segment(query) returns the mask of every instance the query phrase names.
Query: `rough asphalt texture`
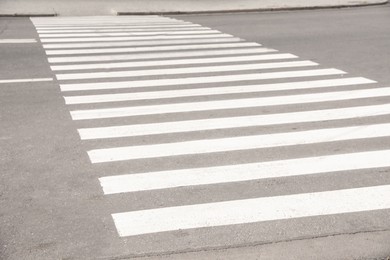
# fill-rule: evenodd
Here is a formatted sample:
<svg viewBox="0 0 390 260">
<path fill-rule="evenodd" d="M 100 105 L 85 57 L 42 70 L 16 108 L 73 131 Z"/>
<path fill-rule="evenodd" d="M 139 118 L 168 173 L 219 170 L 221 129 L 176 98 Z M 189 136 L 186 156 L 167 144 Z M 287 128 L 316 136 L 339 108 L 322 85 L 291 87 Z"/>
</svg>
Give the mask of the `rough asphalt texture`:
<svg viewBox="0 0 390 260">
<path fill-rule="evenodd" d="M 314 0 L 259 0 L 212 0 L 199 0 L 195 1 L 189 0 L 145 0 L 141 1 L 137 0 L 114 0 L 110 1 L 100 0 L 84 0 L 82 4 L 77 0 L 69 0 L 65 1 L 59 0 L 0 0 L 0 15 L 32 15 L 36 14 L 57 15 L 68 15 L 72 16 L 79 15 L 115 15 L 118 13 L 172 13 L 215 12 L 270 10 L 306 8 L 320 8 L 374 5 L 387 3 L 387 0 Z"/>
<path fill-rule="evenodd" d="M 362 172 L 330 178 L 324 176 L 300 177 L 281 180 L 265 180 L 235 185 L 226 184 L 209 187 L 196 187 L 103 197 L 97 177 L 123 171 L 124 164 L 91 166 L 85 150 L 98 146 L 98 141 L 87 143 L 81 142 L 76 130 L 84 124 L 72 121 L 62 98 L 57 82 L 28 84 L 3 84 L 0 88 L 1 117 L 0 140 L 1 144 L 0 157 L 0 200 L 1 204 L 0 225 L 0 256 L 5 259 L 126 259 L 126 256 L 169 255 L 162 258 L 175 259 L 253 259 L 259 257 L 260 251 L 265 260 L 286 257 L 293 259 L 312 258 L 313 254 L 319 259 L 383 259 L 390 255 L 390 209 L 375 212 L 318 217 L 207 229 L 172 232 L 128 238 L 119 238 L 114 227 L 110 214 L 135 209 L 152 208 L 245 198 L 288 194 L 386 184 L 390 184 L 390 171 L 379 172 L 375 179 L 369 172 Z M 180 16 L 180 19 L 195 22 L 285 52 L 294 53 L 302 58 L 319 62 L 322 66 L 338 68 L 347 71 L 352 75 L 361 76 L 376 80 L 383 86 L 390 86 L 390 22 L 390 6 L 356 9 L 288 12 L 260 14 L 236 14 L 222 15 Z M 40 43 L 20 45 L 0 45 L 0 79 L 43 77 L 53 77 Z M 27 18 L 0 18 L 0 38 L 38 38 L 34 28 Z M 390 140 L 383 138 L 379 140 L 346 142 L 341 152 L 350 152 L 361 149 L 386 149 Z M 295 157 L 332 153 L 336 146 L 321 144 L 295 148 Z M 209 159 L 205 156 L 184 158 L 188 165 L 198 166 L 218 160 L 222 164 L 230 160 L 229 155 L 221 154 Z M 283 148 L 265 150 L 261 157 L 270 160 L 284 159 Z M 244 152 L 233 155 L 244 163 L 253 160 Z M 161 163 L 157 160 L 147 166 L 150 171 L 161 169 Z M 132 171 L 145 168 L 143 160 L 132 163 Z M 390 117 L 373 118 L 372 122 L 390 122 Z M 176 160 L 169 161 L 162 167 L 175 168 Z M 200 251 L 179 255 L 173 254 L 184 251 Z M 168 136 L 158 140 L 163 142 L 173 138 Z M 275 131 L 270 128 L 263 128 L 260 132 Z M 143 139 L 135 139 L 133 143 L 144 143 Z M 381 102 L 389 103 L 390 99 L 380 98 Z M 305 124 L 301 129 L 310 128 L 311 124 Z M 182 139 L 194 138 L 183 134 Z M 119 141 L 113 141 L 110 145 L 117 145 Z M 231 130 L 230 136 L 238 134 Z M 345 101 L 345 106 L 352 104 Z"/>
</svg>

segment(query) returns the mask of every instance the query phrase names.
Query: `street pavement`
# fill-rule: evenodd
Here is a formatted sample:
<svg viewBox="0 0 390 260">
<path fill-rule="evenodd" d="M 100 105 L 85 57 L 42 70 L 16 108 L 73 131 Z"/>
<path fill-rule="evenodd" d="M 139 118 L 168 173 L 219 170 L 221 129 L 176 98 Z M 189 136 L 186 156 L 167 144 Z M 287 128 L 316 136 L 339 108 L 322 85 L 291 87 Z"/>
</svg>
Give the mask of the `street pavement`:
<svg viewBox="0 0 390 260">
<path fill-rule="evenodd" d="M 108 1 L 102 0 L 83 0 L 82 4 L 77 0 L 69 0 L 65 1 L 59 0 L 1 0 L 0 16 L 18 16 L 35 15 L 58 16 L 113 15 L 126 13 L 139 14 L 207 13 L 214 12 L 233 12 L 260 11 L 273 10 L 327 8 L 353 7 L 385 4 L 389 0 L 314 0 L 260 0 L 242 0 L 238 1 L 234 0 L 199 0 L 195 1 L 191 0 L 146 0 L 142 1 L 136 0 L 112 0 Z"/>
<path fill-rule="evenodd" d="M 273 259 L 283 257 L 295 259 L 325 259 L 384 258 L 390 256 L 390 115 L 388 6 L 363 9 L 195 16 L 131 16 L 107 17 L 1 18 L 1 69 L 0 73 L 1 129 L 1 253 L 4 259 L 124 259 L 138 257 L 185 259 Z"/>
</svg>

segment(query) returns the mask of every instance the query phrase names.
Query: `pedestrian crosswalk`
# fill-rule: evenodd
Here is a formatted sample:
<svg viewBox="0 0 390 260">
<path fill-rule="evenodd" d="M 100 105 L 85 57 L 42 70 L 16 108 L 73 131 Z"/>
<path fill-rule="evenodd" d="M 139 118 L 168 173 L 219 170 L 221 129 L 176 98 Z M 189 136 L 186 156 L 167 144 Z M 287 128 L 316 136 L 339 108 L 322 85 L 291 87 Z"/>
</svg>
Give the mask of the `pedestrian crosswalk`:
<svg viewBox="0 0 390 260">
<path fill-rule="evenodd" d="M 386 144 L 376 149 L 356 147 L 353 151 L 341 152 L 336 148 L 359 141 L 390 140 L 390 92 L 390 88 L 364 77 L 352 76 L 340 69 L 323 67 L 319 63 L 302 59 L 292 53 L 286 53 L 197 24 L 172 18 L 151 16 L 31 18 L 46 52 L 51 69 L 55 72 L 66 105 L 84 143 L 92 142 L 86 152 L 93 167 L 106 164 L 118 165 L 118 172 L 108 172 L 103 176 L 97 176 L 105 196 L 124 195 L 165 190 L 226 184 L 248 183 L 266 179 L 278 179 L 321 175 L 326 177 L 367 170 L 374 176 L 381 169 L 390 169 L 390 147 Z M 270 221 L 286 221 L 290 219 L 390 209 L 390 183 L 382 183 L 377 186 L 357 186 L 342 189 L 285 194 L 276 191 L 274 196 L 241 198 L 182 205 L 169 198 L 170 206 L 115 212 L 111 212 L 119 236 L 126 237 L 190 229 L 210 228 Z M 180 158 L 209 155 L 233 154 L 229 163 L 195 166 Z M 334 144 L 334 151 L 304 156 L 294 154 L 292 147 L 300 146 L 311 150 L 313 145 Z M 257 151 L 284 147 L 282 159 L 263 160 Z M 174 158 L 176 162 L 156 171 L 148 171 L 147 165 L 154 160 L 162 162 Z M 244 151 L 253 159 L 246 163 L 234 157 L 234 153 Z M 142 160 L 145 169 L 137 172 L 132 169 L 132 162 Z M 132 138 L 142 138 L 142 143 L 131 144 Z M 286 126 L 303 125 L 302 129 Z M 251 133 L 245 129 L 258 129 Z M 152 137 L 162 137 L 157 142 Z"/>
</svg>

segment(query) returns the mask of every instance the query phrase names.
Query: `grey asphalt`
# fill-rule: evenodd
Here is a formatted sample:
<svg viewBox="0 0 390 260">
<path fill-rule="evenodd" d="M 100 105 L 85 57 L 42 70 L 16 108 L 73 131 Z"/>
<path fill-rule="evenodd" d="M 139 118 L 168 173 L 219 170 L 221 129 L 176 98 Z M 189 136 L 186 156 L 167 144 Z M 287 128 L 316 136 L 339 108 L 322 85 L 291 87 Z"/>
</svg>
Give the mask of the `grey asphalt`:
<svg viewBox="0 0 390 260">
<path fill-rule="evenodd" d="M 261 161 L 368 150 L 389 149 L 390 138 L 383 138 L 268 149 L 194 156 L 91 165 L 85 151 L 98 147 L 105 147 L 231 136 L 236 136 L 372 123 L 390 122 L 389 116 L 331 122 L 311 123 L 217 131 L 100 141 L 81 142 L 76 128 L 93 126 L 90 122 L 76 122 L 70 119 L 69 108 L 65 106 L 57 81 L 42 83 L 0 85 L 1 120 L 0 137 L 1 148 L 0 153 L 1 172 L 0 179 L 0 230 L 1 258 L 6 259 L 124 259 L 133 257 L 152 256 L 158 259 L 277 259 L 284 256 L 293 259 L 380 259 L 390 256 L 390 210 L 326 216 L 220 227 L 169 232 L 123 238 L 117 235 L 111 214 L 117 212 L 230 200 L 390 184 L 390 169 L 382 169 L 378 172 L 354 171 L 340 175 L 334 174 L 263 180 L 230 184 L 224 184 L 104 196 L 97 177 L 126 173 L 180 168 L 184 165 L 194 167 Z M 176 18 L 201 24 L 268 47 L 295 54 L 302 58 L 318 62 L 323 66 L 347 70 L 351 76 L 362 76 L 378 81 L 381 86 L 390 86 L 390 5 L 374 7 L 354 9 L 241 14 L 176 16 Z M 43 77 L 54 77 L 40 43 L 30 44 L 0 44 L 0 79 Z M 28 18 L 0 18 L 0 38 L 39 38 Z M 184 118 L 181 114 L 138 118 L 95 120 L 94 125 L 166 121 Z M 305 110 L 305 105 L 272 107 L 272 113 Z M 366 104 L 374 104 L 372 100 L 333 102 L 338 107 Z M 242 115 L 270 112 L 260 108 L 227 112 Z M 186 114 L 194 118 L 218 117 L 222 112 Z M 379 104 L 390 102 L 390 98 L 381 97 L 374 101 Z M 210 96 L 190 100 L 216 100 Z M 310 107 L 325 108 L 331 104 L 319 104 Z M 73 108 L 87 108 L 89 105 L 78 105 Z"/>
<path fill-rule="evenodd" d="M 291 0 L 287 1 L 283 0 L 242 0 L 238 1 L 234 0 L 199 0 L 195 1 L 189 0 L 171 0 L 167 1 L 161 0 L 112 0 L 108 1 L 102 0 L 83 0 L 82 4 L 77 0 L 69 0 L 65 1 L 59 0 L 1 0 L 0 16 L 5 15 L 48 15 L 71 16 L 94 15 L 115 15 L 118 13 L 154 13 L 158 14 L 177 13 L 227 12 L 236 11 L 276 10 L 289 9 L 324 8 L 376 5 L 387 3 L 389 0 L 357 0 L 353 1 L 347 0 L 318 0 L 314 1 L 308 0 Z"/>
</svg>

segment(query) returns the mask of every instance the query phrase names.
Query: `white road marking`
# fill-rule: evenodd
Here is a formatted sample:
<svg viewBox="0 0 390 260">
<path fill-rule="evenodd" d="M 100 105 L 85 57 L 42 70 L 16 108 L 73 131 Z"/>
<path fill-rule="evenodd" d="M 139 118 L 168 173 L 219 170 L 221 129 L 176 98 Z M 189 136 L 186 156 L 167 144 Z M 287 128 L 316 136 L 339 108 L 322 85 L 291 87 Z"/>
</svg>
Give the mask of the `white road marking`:
<svg viewBox="0 0 390 260">
<path fill-rule="evenodd" d="M 321 102 L 338 101 L 364 98 L 368 98 L 390 96 L 390 87 L 388 88 L 366 89 L 362 90 L 342 91 L 299 95 L 279 96 L 254 98 L 234 99 L 210 101 L 206 101 L 182 103 L 165 104 L 159 105 L 134 106 L 130 107 L 121 107 L 102 109 L 81 110 L 71 111 L 71 115 L 74 120 L 96 119 L 146 115 L 173 113 L 193 112 L 215 110 L 262 107 L 281 105 L 301 104 Z"/>
<path fill-rule="evenodd" d="M 376 124 L 372 125 L 367 125 L 347 127 L 333 128 L 283 133 L 259 135 L 212 139 L 148 145 L 132 146 L 90 150 L 88 154 L 92 163 L 99 163 L 150 158 L 166 157 L 188 155 L 216 153 L 217 152 L 229 152 L 243 150 L 299 145 L 320 143 L 362 139 L 385 137 L 390 137 L 390 124 Z"/>
<path fill-rule="evenodd" d="M 195 24 L 193 24 L 189 22 L 183 22 L 179 23 L 164 23 L 149 25 L 142 24 L 130 25 L 126 23 L 113 25 L 106 24 L 104 25 L 74 25 L 68 26 L 70 25 L 56 26 L 35 26 L 37 30 L 52 31 L 74 30 L 95 29 L 115 29 L 119 28 L 140 29 L 148 29 L 152 28 L 154 29 L 163 28 L 167 28 L 190 27 L 201 27 L 201 25 Z"/>
<path fill-rule="evenodd" d="M 55 21 L 53 22 L 62 23 L 62 22 L 67 23 L 77 21 L 84 21 L 86 22 L 108 20 L 121 21 L 134 20 L 151 19 L 149 20 L 162 19 L 169 19 L 176 20 L 176 19 L 168 17 L 164 17 L 159 15 L 133 15 L 129 16 L 112 16 L 114 17 L 108 16 L 83 16 L 85 17 L 78 16 L 56 17 L 38 17 L 40 18 L 32 17 L 31 19 L 33 22 L 39 24 L 39 23 L 50 22 Z"/>
<path fill-rule="evenodd" d="M 169 58 L 192 57 L 217 56 L 227 55 L 250 54 L 257 54 L 262 53 L 277 52 L 273 49 L 263 48 L 249 47 L 251 48 L 241 48 L 221 50 L 205 50 L 197 51 L 175 52 L 151 53 L 138 53 L 132 54 L 110 55 L 84 56 L 76 56 L 64 57 L 48 58 L 49 63 L 63 63 L 78 62 L 107 61 L 130 60 L 141 60 L 163 58 Z"/>
<path fill-rule="evenodd" d="M 86 54 L 95 54 L 100 53 L 104 54 L 109 53 L 134 52 L 167 51 L 190 50 L 212 49 L 227 48 L 252 47 L 257 47 L 261 46 L 260 44 L 247 42 L 241 42 L 237 43 L 228 43 L 206 44 L 198 45 L 200 44 L 183 45 L 161 46 L 143 47 L 113 48 L 84 49 L 59 50 L 47 50 L 46 53 L 48 55 L 63 55 Z"/>
<path fill-rule="evenodd" d="M 124 20 L 120 21 L 110 20 L 100 19 L 102 20 L 92 21 L 73 21 L 61 22 L 57 23 L 54 21 L 50 21 L 43 23 L 41 23 L 33 22 L 36 27 L 39 28 L 45 27 L 50 28 L 73 27 L 94 26 L 95 26 L 120 25 L 144 25 L 167 24 L 180 24 L 184 22 L 172 19 L 168 19 L 138 20 Z M 186 22 L 189 23 L 191 22 Z"/>
<path fill-rule="evenodd" d="M 202 43 L 233 42 L 245 42 L 239 38 L 231 37 L 225 37 L 223 38 L 214 38 L 198 39 L 170 40 L 150 41 L 138 41 L 106 42 L 77 43 L 49 44 L 45 44 L 42 46 L 46 49 L 61 49 L 82 48 L 105 47 L 131 47 L 160 46 L 178 44 L 193 44 Z"/>
<path fill-rule="evenodd" d="M 0 80 L 0 83 L 27 83 L 38 82 L 53 81 L 53 78 L 33 78 L 29 79 L 14 79 Z"/>
<path fill-rule="evenodd" d="M 184 23 L 179 21 L 173 20 L 169 20 L 139 21 L 106 21 L 100 20 L 102 21 L 90 22 L 86 22 L 64 23 L 54 23 L 52 22 L 36 24 L 34 23 L 37 29 L 48 28 L 54 28 L 59 29 L 65 27 L 81 27 L 94 26 L 98 27 L 111 26 L 120 26 L 124 25 L 129 26 L 137 26 L 166 25 L 179 25 Z M 192 23 L 186 22 L 190 25 Z"/>
<path fill-rule="evenodd" d="M 274 91 L 289 90 L 306 89 L 353 85 L 364 84 L 371 84 L 377 82 L 361 77 L 357 77 L 355 78 L 347 78 L 324 80 L 305 81 L 281 83 L 251 85 L 219 87 L 171 90 L 137 92 L 128 93 L 108 94 L 73 96 L 64 96 L 65 102 L 67 104 L 86 104 L 91 103 L 114 102 L 124 101 L 143 100 L 160 99 L 184 97 L 205 96 L 216 95 L 231 94 L 246 93 L 259 92 Z"/>
<path fill-rule="evenodd" d="M 57 74 L 57 79 L 60 80 L 91 79 L 104 78 L 111 78 L 134 77 L 145 76 L 172 75 L 200 73 L 225 72 L 268 69 L 285 68 L 305 67 L 312 66 L 318 66 L 318 64 L 310 61 L 293 61 L 291 62 L 261 63 L 257 64 L 228 65 L 221 66 L 213 65 L 215 66 L 181 68 L 165 69 L 144 70 L 126 71 L 102 72 L 80 73 Z"/>
<path fill-rule="evenodd" d="M 156 18 L 131 19 L 106 19 L 102 17 L 96 20 L 90 19 L 91 20 L 83 19 L 78 19 L 75 17 L 70 20 L 58 20 L 54 19 L 45 21 L 40 21 L 32 20 L 35 26 L 49 26 L 53 27 L 60 26 L 95 25 L 104 25 L 108 23 L 115 24 L 141 24 L 146 23 L 144 24 L 165 23 L 179 23 L 182 21 L 171 18 L 164 18 L 160 17 Z"/>
<path fill-rule="evenodd" d="M 231 82 L 242 81 L 257 80 L 270 79 L 285 78 L 308 77 L 314 76 L 339 75 L 347 73 L 336 69 L 319 69 L 317 70 L 308 70 L 296 71 L 278 72 L 264 73 L 246 74 L 236 75 L 220 76 L 198 77 L 187 78 L 169 79 L 148 80 L 132 81 L 111 82 L 89 83 L 65 84 L 60 84 L 61 91 L 76 91 L 87 90 L 110 89 L 136 88 L 143 87 L 148 87 L 167 86 L 197 84 Z"/>
<path fill-rule="evenodd" d="M 278 220 L 316 216 L 377 210 L 390 208 L 390 185 L 379 186 L 309 193 L 229 201 L 162 208 L 111 214 L 120 237 L 140 235 L 159 232 L 198 228 L 210 227 Z"/>
<path fill-rule="evenodd" d="M 130 17 L 72 17 L 32 19 L 43 42 L 52 43 L 43 45 L 49 55 L 102 54 L 106 53 L 198 50 L 195 52 L 185 52 L 82 56 L 48 58 L 51 63 L 61 62 L 66 63 L 91 62 L 86 64 L 52 66 L 52 70 L 76 70 L 124 68 L 138 68 L 135 71 L 123 71 L 59 74 L 59 80 L 111 78 L 179 74 L 217 72 L 318 65 L 309 61 L 280 62 L 257 64 L 243 64 L 216 66 L 138 70 L 139 67 L 199 64 L 298 58 L 290 54 L 269 54 L 265 55 L 218 57 L 214 56 L 264 53 L 277 51 L 263 48 L 203 51 L 196 49 L 251 47 L 260 45 L 253 43 L 246 43 L 229 35 L 198 25 L 160 16 L 134 16 Z M 367 211 L 390 208 L 390 185 L 279 196 L 145 210 L 112 214 L 119 236 L 129 236 L 184 229 L 251 223 L 264 221 Z M 226 183 L 314 174 L 343 174 L 343 171 L 390 167 L 390 150 L 334 155 L 235 165 L 131 174 L 105 177 L 99 179 L 105 194 L 112 194 L 210 184 Z M 91 162 L 98 163 L 149 158 L 232 151 L 371 138 L 390 137 L 390 123 L 383 124 L 343 127 L 262 135 L 247 136 L 99 149 L 88 151 Z M 390 104 L 274 114 L 181 121 L 79 129 L 81 140 L 173 133 L 231 128 L 357 118 L 390 114 Z M 390 88 L 369 89 L 296 95 L 197 102 L 70 111 L 74 120 L 224 109 L 333 101 L 390 96 Z M 224 86 L 220 87 L 138 92 L 64 97 L 67 104 L 78 104 L 186 97 L 329 87 L 375 83 L 365 78 L 338 78 L 338 79 L 241 86 Z M 312 70 L 234 75 L 91 83 L 61 84 L 61 91 L 138 88 L 258 80 L 346 74 L 335 69 Z M 168 44 L 192 44 L 174 46 Z M 194 57 L 179 60 L 174 58 Z M 197 45 L 207 42 L 208 46 Z"/>
<path fill-rule="evenodd" d="M 41 29 L 55 29 L 57 30 L 65 28 L 74 29 L 74 28 L 97 27 L 116 27 L 127 26 L 138 27 L 143 26 L 141 27 L 155 26 L 174 25 L 191 24 L 193 23 L 188 22 L 180 22 L 172 20 L 163 20 L 157 21 L 120 21 L 119 22 L 113 21 L 103 21 L 91 23 L 75 23 L 53 24 L 49 24 L 51 23 L 43 24 L 35 24 L 35 27 L 40 30 Z"/>
<path fill-rule="evenodd" d="M 11 44 L 28 43 L 35 43 L 38 41 L 35 39 L 0 39 L 0 44 Z"/>
<path fill-rule="evenodd" d="M 92 64 L 60 65 L 55 65 L 50 67 L 53 71 L 76 70 L 101 69 L 124 68 L 129 68 L 150 67 L 174 65 L 206 64 L 215 63 L 239 62 L 244 61 L 262 61 L 266 60 L 289 59 L 294 59 L 299 57 L 291 54 L 285 54 L 271 54 L 251 55 L 228 57 L 203 58 L 189 59 L 167 60 L 140 61 L 124 62 L 97 63 Z"/>
<path fill-rule="evenodd" d="M 65 33 L 63 34 L 70 33 L 88 33 L 109 32 L 147 32 L 158 31 L 162 32 L 167 31 L 171 31 L 200 30 L 211 30 L 211 28 L 207 27 L 203 27 L 199 25 L 193 25 L 187 25 L 179 27 L 171 27 L 173 26 L 166 28 L 145 28 L 141 29 L 137 28 L 115 28 L 107 29 L 103 28 L 91 29 L 66 30 L 38 30 L 36 31 L 40 34 L 48 34 Z"/>
<path fill-rule="evenodd" d="M 210 38 L 215 37 L 213 38 L 222 37 L 233 37 L 230 35 L 223 34 L 219 33 L 214 34 L 194 35 L 168 35 L 146 36 L 139 36 L 135 37 L 135 36 L 113 37 L 101 37 L 79 38 L 45 38 L 40 41 L 44 43 L 59 42 L 101 42 L 106 41 L 104 42 L 119 41 L 123 41 L 128 40 L 126 41 L 147 40 L 152 40 L 173 39 L 177 39 L 200 38 Z"/>
<path fill-rule="evenodd" d="M 265 179 L 328 173 L 334 173 L 343 174 L 343 171 L 359 170 L 386 167 L 390 167 L 390 150 L 377 151 L 334 155 L 274 161 L 245 164 L 223 166 L 176 170 L 112 176 L 98 178 L 105 194 L 116 194 L 120 193 L 172 188 L 190 186 L 237 182 Z"/>
<path fill-rule="evenodd" d="M 167 35 L 181 35 L 202 34 L 213 34 L 220 33 L 219 31 L 215 30 L 208 30 L 194 31 L 190 30 L 192 31 L 177 31 L 155 32 L 109 32 L 93 33 L 89 33 L 67 34 L 40 34 L 39 36 L 42 38 L 52 38 L 73 37 L 105 37 L 126 36 L 145 36 L 150 37 L 162 35 L 166 36 Z"/>
<path fill-rule="evenodd" d="M 31 19 L 34 24 L 40 24 L 44 23 L 53 24 L 60 24 L 65 23 L 65 24 L 82 22 L 84 23 L 88 23 L 106 21 L 118 21 L 116 22 L 125 21 L 137 21 L 146 20 L 150 21 L 161 20 L 173 20 L 178 21 L 177 19 L 155 15 L 141 16 L 143 15 L 136 15 L 132 16 L 122 16 L 118 17 L 118 16 L 114 17 L 104 16 L 95 16 L 81 17 L 77 16 L 59 17 L 42 17 L 36 18 L 32 17 Z"/>
<path fill-rule="evenodd" d="M 54 20 L 45 22 L 39 22 L 33 21 L 34 25 L 39 28 L 40 27 L 48 27 L 77 26 L 103 26 L 108 24 L 117 25 L 132 25 L 132 24 L 136 25 L 140 24 L 153 25 L 151 24 L 169 23 L 180 24 L 181 22 L 177 20 L 173 19 L 148 19 L 126 20 L 117 20 L 99 19 L 101 20 L 97 20 L 93 21 L 93 20 L 88 21 L 84 20 L 63 21 L 59 21 L 59 22 Z"/>
<path fill-rule="evenodd" d="M 283 124 L 300 123 L 315 122 L 331 120 L 337 120 L 357 118 L 385 115 L 390 115 L 390 105 L 379 105 L 375 106 L 367 106 L 347 108 L 309 111 L 277 114 L 248 116 L 205 119 L 170 122 L 130 125 L 126 125 L 106 127 L 86 128 L 78 129 L 81 140 L 85 140 L 128 137 L 162 134 L 183 133 L 187 132 L 247 127 L 263 126 Z"/>
</svg>

